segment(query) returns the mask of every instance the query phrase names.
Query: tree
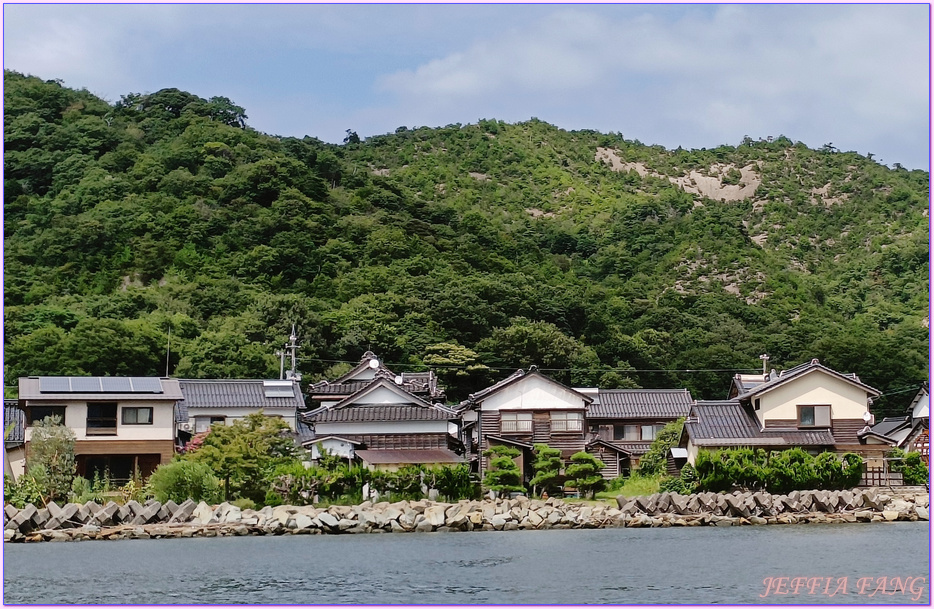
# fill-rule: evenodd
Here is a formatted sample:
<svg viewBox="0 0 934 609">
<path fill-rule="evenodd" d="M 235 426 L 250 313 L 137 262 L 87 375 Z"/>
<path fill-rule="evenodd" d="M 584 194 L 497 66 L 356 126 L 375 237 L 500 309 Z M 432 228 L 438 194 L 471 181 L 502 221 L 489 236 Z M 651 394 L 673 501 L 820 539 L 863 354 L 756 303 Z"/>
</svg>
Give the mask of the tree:
<svg viewBox="0 0 934 609">
<path fill-rule="evenodd" d="M 156 500 L 164 503 L 168 499 L 180 504 L 188 499 L 213 503 L 220 497 L 221 490 L 217 479 L 206 463 L 195 462 L 188 460 L 178 460 L 159 466 L 150 477 L 148 483 L 152 489 Z"/>
<path fill-rule="evenodd" d="M 204 439 L 201 448 L 187 454 L 186 458 L 207 464 L 218 478 L 224 481 L 224 498 L 245 497 L 260 503 L 265 498 L 269 477 L 277 466 L 287 464 L 296 460 L 299 454 L 288 425 L 278 417 L 266 417 L 259 411 L 236 420 L 230 425 L 214 424 Z"/>
<path fill-rule="evenodd" d="M 490 457 L 490 467 L 483 479 L 483 486 L 499 493 L 515 491 L 520 493 L 525 490 L 521 483 L 522 473 L 514 459 L 521 454 L 519 450 L 513 447 L 502 445 L 495 445 L 483 452 L 484 456 Z"/>
<path fill-rule="evenodd" d="M 76 468 L 74 449 L 75 443 L 75 436 L 72 430 L 62 424 L 59 416 L 53 416 L 34 423 L 33 425 L 25 476 L 33 478 L 38 485 L 44 502 L 67 500 L 75 474 Z"/>
<path fill-rule="evenodd" d="M 605 486 L 605 481 L 599 472 L 606 467 L 603 462 L 591 454 L 582 451 L 574 454 L 570 459 L 572 463 L 565 471 L 568 478 L 567 485 L 577 489 L 583 495 L 593 498 L 594 494 Z"/>
<path fill-rule="evenodd" d="M 534 449 L 535 461 L 531 464 L 535 475 L 530 482 L 533 488 L 533 493 L 538 494 L 539 487 L 544 492 L 556 492 L 560 487 L 559 477 L 561 468 L 563 464 L 561 457 L 561 451 L 550 447 L 545 444 L 535 444 Z"/>
<path fill-rule="evenodd" d="M 653 476 L 665 474 L 667 466 L 667 457 L 671 448 L 676 445 L 680 438 L 684 421 L 682 417 L 667 424 L 659 431 L 647 452 L 640 458 L 638 470 L 639 476 Z"/>
<path fill-rule="evenodd" d="M 343 144 L 357 144 L 361 143 L 361 140 L 357 133 L 351 129 L 347 129 L 345 138 L 343 140 Z"/>
</svg>

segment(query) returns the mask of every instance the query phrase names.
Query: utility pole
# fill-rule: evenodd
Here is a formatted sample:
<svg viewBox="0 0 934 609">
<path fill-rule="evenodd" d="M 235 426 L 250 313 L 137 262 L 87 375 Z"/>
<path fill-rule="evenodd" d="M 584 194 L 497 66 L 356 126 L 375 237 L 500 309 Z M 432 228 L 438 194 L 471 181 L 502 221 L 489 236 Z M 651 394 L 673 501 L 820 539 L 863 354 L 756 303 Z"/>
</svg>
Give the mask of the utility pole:
<svg viewBox="0 0 934 609">
<path fill-rule="evenodd" d="M 165 377 L 169 377 L 170 355 L 170 348 L 171 330 L 171 326 L 169 326 L 168 329 L 167 347 L 166 362 L 166 366 Z"/>
</svg>

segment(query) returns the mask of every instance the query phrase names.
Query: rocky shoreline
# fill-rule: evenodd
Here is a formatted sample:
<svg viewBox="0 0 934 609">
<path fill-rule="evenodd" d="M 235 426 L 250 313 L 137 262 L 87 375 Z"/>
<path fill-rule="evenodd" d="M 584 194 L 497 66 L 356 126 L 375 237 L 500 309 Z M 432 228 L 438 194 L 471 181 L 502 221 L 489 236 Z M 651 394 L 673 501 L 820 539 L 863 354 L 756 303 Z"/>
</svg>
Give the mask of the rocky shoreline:
<svg viewBox="0 0 934 609">
<path fill-rule="evenodd" d="M 132 500 L 125 505 L 88 503 L 58 506 L 52 502 L 40 510 L 30 504 L 21 510 L 7 504 L 4 509 L 4 542 L 74 541 L 108 539 L 137 539 L 222 536 L 434 532 L 631 527 L 716 526 L 929 520 L 929 493 L 922 487 L 916 491 L 904 488 L 893 494 L 871 490 L 839 491 L 795 491 L 786 495 L 771 495 L 764 492 L 723 494 L 701 493 L 685 496 L 669 493 L 633 498 L 617 497 L 617 507 L 569 502 L 556 498 L 540 500 L 523 497 L 493 500 L 463 500 L 455 504 L 427 500 L 373 503 L 368 501 L 354 506 L 281 506 L 245 511 L 228 503 L 213 506 L 188 500 L 180 505 L 168 500 L 164 505 L 154 500 L 141 504 Z"/>
</svg>

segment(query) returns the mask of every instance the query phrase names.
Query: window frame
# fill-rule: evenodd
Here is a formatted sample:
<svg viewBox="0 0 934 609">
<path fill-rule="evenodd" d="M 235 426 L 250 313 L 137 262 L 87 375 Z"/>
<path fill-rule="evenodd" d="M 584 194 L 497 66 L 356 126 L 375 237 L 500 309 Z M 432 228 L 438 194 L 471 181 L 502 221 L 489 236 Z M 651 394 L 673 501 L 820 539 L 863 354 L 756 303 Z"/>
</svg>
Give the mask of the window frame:
<svg viewBox="0 0 934 609">
<path fill-rule="evenodd" d="M 34 426 L 37 420 L 34 413 L 34 409 L 49 410 L 50 413 L 37 419 L 41 421 L 52 416 L 61 416 L 61 425 L 65 425 L 66 409 L 66 405 L 43 405 L 30 405 L 25 408 L 25 426 L 30 427 Z"/>
<path fill-rule="evenodd" d="M 584 426 L 584 420 L 583 413 L 575 411 L 558 411 L 550 413 L 551 431 L 561 433 L 582 433 Z"/>
<path fill-rule="evenodd" d="M 153 415 L 154 417 L 153 407 L 126 406 L 121 408 L 121 424 L 130 426 L 143 425 L 153 425 Z M 138 416 L 140 411 L 148 411 L 148 421 L 140 422 Z M 131 412 L 136 413 L 136 421 L 128 421 L 127 415 Z"/>
<path fill-rule="evenodd" d="M 501 433 L 533 433 L 532 412 L 517 412 L 500 412 L 500 427 Z"/>
<path fill-rule="evenodd" d="M 117 435 L 117 428 L 119 404 L 116 402 L 88 402 L 86 405 L 86 435 Z M 113 407 L 113 417 L 101 414 L 92 417 L 92 408 Z M 112 422 L 112 426 L 102 424 Z"/>
<path fill-rule="evenodd" d="M 827 404 L 797 404 L 797 428 L 830 428 L 832 425 L 832 412 L 831 405 Z M 804 423 L 802 417 L 803 413 L 809 409 L 811 413 L 811 423 Z M 826 424 L 818 422 L 822 418 L 819 414 L 819 409 L 826 409 Z"/>
</svg>

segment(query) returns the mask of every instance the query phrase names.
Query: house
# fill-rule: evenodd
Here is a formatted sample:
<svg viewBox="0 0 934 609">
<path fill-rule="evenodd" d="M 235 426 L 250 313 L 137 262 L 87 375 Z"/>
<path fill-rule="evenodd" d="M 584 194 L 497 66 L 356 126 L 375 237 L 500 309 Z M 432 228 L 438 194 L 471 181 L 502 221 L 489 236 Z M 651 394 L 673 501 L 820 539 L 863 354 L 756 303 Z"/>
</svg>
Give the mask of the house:
<svg viewBox="0 0 934 609">
<path fill-rule="evenodd" d="M 324 380 L 308 386 L 308 397 L 309 407 L 333 406 L 369 385 L 377 377 L 391 379 L 397 385 L 409 393 L 431 403 L 443 403 L 445 399 L 444 388 L 438 384 L 438 379 L 433 371 L 396 374 L 384 365 L 373 352 L 366 351 L 360 361 L 351 371 L 332 381 Z"/>
<path fill-rule="evenodd" d="M 77 474 L 88 478 L 107 472 L 114 481 L 127 481 L 137 472 L 146 478 L 161 464 L 169 462 L 173 455 L 176 435 L 176 403 L 183 398 L 178 380 L 154 377 L 74 377 L 33 376 L 20 378 L 18 406 L 24 413 L 25 424 L 24 437 L 26 458 L 28 459 L 33 423 L 57 414 L 76 436 L 75 449 Z"/>
<path fill-rule="evenodd" d="M 683 459 L 693 465 L 700 449 L 715 450 L 740 447 L 759 448 L 767 450 L 782 450 L 797 446 L 808 450 L 823 451 L 833 449 L 835 441 L 829 429 L 809 429 L 763 428 L 751 411 L 737 400 L 695 401 L 688 414 L 678 445 L 679 451 L 672 449 L 672 456 L 680 468 L 685 463 L 677 461 Z"/>
<path fill-rule="evenodd" d="M 688 415 L 693 399 L 688 389 L 610 389 L 584 388 L 575 390 L 592 398 L 586 413 L 588 428 L 592 438 L 605 442 L 628 453 L 631 457 L 624 465 L 623 473 L 637 466 L 640 457 L 648 451 L 658 432 L 666 425 Z"/>
<path fill-rule="evenodd" d="M 296 427 L 296 413 L 304 407 L 304 400 L 298 383 L 295 379 L 275 380 L 247 379 L 178 379 L 183 398 L 178 406 L 188 414 L 180 427 L 181 432 L 200 433 L 209 429 L 212 424 L 219 423 L 229 425 L 251 413 L 261 412 L 265 415 L 281 418 L 294 431 Z"/>
<path fill-rule="evenodd" d="M 686 449 L 685 460 L 693 464 L 699 448 L 715 449 L 737 446 L 746 446 L 779 449 L 798 446 L 814 452 L 829 450 L 840 453 L 856 452 L 868 460 L 880 459 L 889 448 L 889 443 L 867 435 L 864 431 L 872 419 L 869 409 L 872 398 L 880 395 L 879 391 L 861 382 L 855 374 L 845 374 L 832 370 L 815 359 L 782 372 L 773 371 L 762 377 L 762 382 L 747 382 L 739 387 L 735 381 L 733 389 L 743 389 L 730 400 L 695 402 L 686 421 L 679 448 Z"/>
<path fill-rule="evenodd" d="M 440 404 L 427 401 L 426 397 L 443 394 L 433 374 L 423 373 L 405 378 L 385 369 L 369 351 L 354 370 L 333 382 L 315 384 L 308 390 L 316 407 L 301 412 L 297 423 L 300 442 L 310 450 L 313 462 L 321 457 L 320 451 L 326 451 L 352 461 L 357 460 L 370 469 L 394 470 L 407 465 L 419 464 L 428 466 L 457 464 L 465 461 L 463 444 L 460 439 L 460 417 L 455 411 Z"/>
<path fill-rule="evenodd" d="M 477 469 L 481 476 L 489 466 L 490 458 L 481 454 L 493 445 L 511 446 L 521 451 L 516 460 L 522 472 L 525 484 L 532 476 L 533 444 L 542 443 L 561 451 L 562 458 L 566 459 L 578 452 L 591 451 L 608 465 L 603 475 L 614 478 L 630 456 L 627 451 L 597 438 L 587 438 L 587 408 L 595 399 L 541 374 L 534 365 L 527 372 L 520 369 L 492 386 L 470 395 L 458 408 L 466 421 L 475 420 L 469 441 L 478 451 Z"/>
<path fill-rule="evenodd" d="M 929 430 L 929 391 L 926 382 L 917 393 L 908 407 L 906 416 L 896 417 L 887 417 L 870 428 L 861 430 L 860 437 L 865 441 L 873 441 L 886 442 L 907 452 L 918 452 L 926 464 L 929 463 L 930 453 Z"/>
<path fill-rule="evenodd" d="M 3 425 L 4 433 L 4 475 L 9 475 L 16 479 L 25 472 L 25 446 L 24 442 L 25 432 L 25 419 L 24 412 L 19 408 L 17 399 L 4 399 L 4 421 Z"/>
</svg>

